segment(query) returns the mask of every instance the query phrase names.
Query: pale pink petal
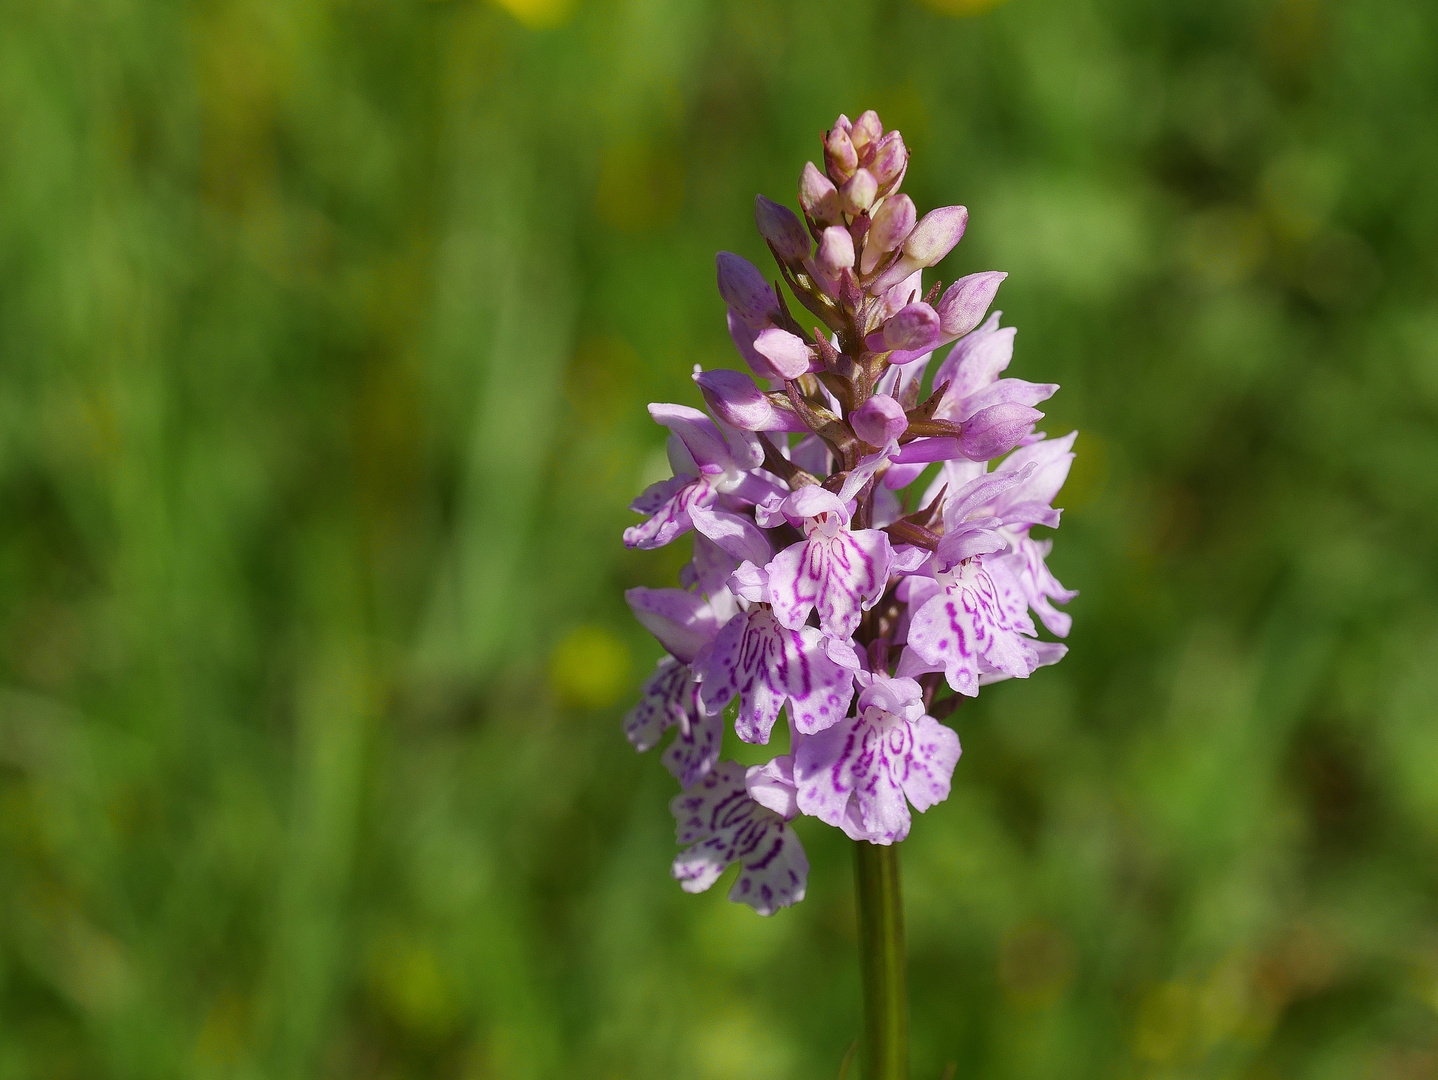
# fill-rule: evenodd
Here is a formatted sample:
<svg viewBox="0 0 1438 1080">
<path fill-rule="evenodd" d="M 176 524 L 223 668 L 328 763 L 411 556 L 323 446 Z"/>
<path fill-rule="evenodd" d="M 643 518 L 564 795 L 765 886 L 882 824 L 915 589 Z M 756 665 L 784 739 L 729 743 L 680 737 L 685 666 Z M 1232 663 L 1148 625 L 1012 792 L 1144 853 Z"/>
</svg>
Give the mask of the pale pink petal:
<svg viewBox="0 0 1438 1080">
<path fill-rule="evenodd" d="M 702 471 L 723 471 L 732 466 L 732 456 L 721 431 L 712 419 L 700 410 L 679 404 L 655 403 L 649 406 L 650 415 L 657 422 L 669 428 L 682 442 Z"/>
<path fill-rule="evenodd" d="M 711 504 L 716 496 L 711 485 L 703 480 L 694 480 L 680 488 L 677 493 L 659 508 L 648 521 L 626 529 L 622 539 L 627 547 L 648 550 L 664 546 L 690 530 L 693 526 L 690 511 L 693 507 Z"/>
<path fill-rule="evenodd" d="M 958 736 L 952 729 L 928 716 L 923 716 L 912 723 L 913 749 L 906 761 L 901 783 L 905 794 L 913 807 L 921 812 L 945 800 L 949 795 L 952 776 L 961 752 Z"/>
<path fill-rule="evenodd" d="M 753 520 L 744 515 L 695 506 L 690 509 L 690 517 L 694 528 L 735 559 L 764 565 L 772 555 L 772 548 L 766 535 Z"/>
<path fill-rule="evenodd" d="M 670 653 L 686 663 L 692 660 L 699 650 L 718 634 L 719 622 L 707 599 L 699 594 L 680 589 L 653 589 L 638 587 L 626 590 L 625 597 L 637 620 L 651 632 Z"/>
<path fill-rule="evenodd" d="M 746 789 L 752 799 L 789 821 L 798 814 L 792 755 L 782 755 L 765 764 L 752 766 L 746 772 Z"/>
<path fill-rule="evenodd" d="M 767 743 L 774 721 L 787 700 L 795 727 L 806 734 L 829 726 L 842 717 L 852 699 L 852 670 L 834 661 L 826 652 L 824 635 L 810 626 L 797 631 L 784 628 L 769 610 L 761 607 L 735 617 L 721 630 L 713 645 L 696 659 L 695 667 L 701 680 L 701 699 L 707 711 L 719 711 L 737 695 L 741 699 L 735 726 L 737 735 L 746 742 Z"/>
</svg>

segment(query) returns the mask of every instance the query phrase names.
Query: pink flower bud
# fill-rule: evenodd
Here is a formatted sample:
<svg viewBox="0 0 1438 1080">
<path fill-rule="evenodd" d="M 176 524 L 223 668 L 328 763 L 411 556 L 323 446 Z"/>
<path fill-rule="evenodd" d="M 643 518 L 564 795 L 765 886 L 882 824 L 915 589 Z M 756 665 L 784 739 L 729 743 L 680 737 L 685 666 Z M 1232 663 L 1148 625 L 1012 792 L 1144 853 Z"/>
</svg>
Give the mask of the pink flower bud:
<svg viewBox="0 0 1438 1080">
<path fill-rule="evenodd" d="M 820 269 L 830 277 L 837 277 L 842 270 L 853 267 L 855 256 L 853 240 L 848 230 L 841 226 L 830 226 L 823 231 L 817 250 L 816 261 Z"/>
<path fill-rule="evenodd" d="M 887 132 L 876 146 L 873 159 L 869 166 L 879 183 L 882 189 L 900 179 L 908 160 L 908 151 L 898 130 Z"/>
<path fill-rule="evenodd" d="M 698 371 L 692 376 L 700 388 L 707 403 L 719 419 L 736 428 L 753 431 L 803 431 L 808 429 L 792 410 L 779 408 L 759 388 L 751 377 L 741 372 L 725 369 Z"/>
<path fill-rule="evenodd" d="M 844 113 L 839 115 L 833 127 L 848 132 L 852 130 L 852 123 Z"/>
<path fill-rule="evenodd" d="M 755 220 L 759 232 L 784 262 L 791 264 L 799 263 L 810 254 L 810 238 L 803 225 L 791 210 L 761 195 L 755 195 Z"/>
<path fill-rule="evenodd" d="M 1043 416 L 1042 412 L 1016 402 L 1007 402 L 994 405 L 979 411 L 963 423 L 963 429 L 959 439 L 959 449 L 964 456 L 975 461 L 988 461 L 1007 453 L 1032 431 L 1034 426 Z"/>
<path fill-rule="evenodd" d="M 745 322 L 757 329 L 764 325 L 778 310 L 777 301 L 770 286 L 756 267 L 741 256 L 727 252 L 719 252 L 716 257 L 718 290 L 727 305 Z"/>
<path fill-rule="evenodd" d="M 904 254 L 921 267 L 933 266 L 943 259 L 959 241 L 966 227 L 968 212 L 963 206 L 938 208 L 925 215 L 908 236 L 903 246 Z"/>
<path fill-rule="evenodd" d="M 796 336 L 779 328 L 770 328 L 759 333 L 754 342 L 754 349 L 764 357 L 783 379 L 795 379 L 809 371 L 812 360 L 811 348 Z"/>
<path fill-rule="evenodd" d="M 853 174 L 839 189 L 840 206 L 845 213 L 855 216 L 868 210 L 877 195 L 878 185 L 877 181 L 867 169 L 859 168 Z"/>
<path fill-rule="evenodd" d="M 861 152 L 868 146 L 878 141 L 883 134 L 883 126 L 876 112 L 872 110 L 867 110 L 856 119 L 851 126 L 850 133 L 851 140 L 856 150 Z"/>
<path fill-rule="evenodd" d="M 874 215 L 867 237 L 861 267 L 862 273 L 869 274 L 885 256 L 900 246 L 912 230 L 915 224 L 916 212 L 913 202 L 907 195 L 900 194 L 886 198 Z"/>
<path fill-rule="evenodd" d="M 825 155 L 827 171 L 831 179 L 840 182 L 850 176 L 858 165 L 857 154 L 847 130 L 836 127 L 830 130 L 825 139 Z"/>
<path fill-rule="evenodd" d="M 1006 272 L 989 271 L 969 275 L 953 283 L 944 293 L 936 307 L 940 317 L 943 333 L 949 337 L 957 337 L 968 333 L 979 325 L 992 302 L 1001 283 L 1007 276 Z"/>
<path fill-rule="evenodd" d="M 921 301 L 906 305 L 883 325 L 882 336 L 884 348 L 888 350 L 908 351 L 925 350 L 933 347 L 938 341 L 941 334 L 939 317 L 931 306 Z"/>
<path fill-rule="evenodd" d="M 759 330 L 747 324 L 730 309 L 726 314 L 729 333 L 737 351 L 756 376 L 776 381 L 779 377 L 765 358 L 758 354 L 754 348 L 754 341 Z"/>
<path fill-rule="evenodd" d="M 799 201 L 810 218 L 820 225 L 836 224 L 840 219 L 839 199 L 836 186 L 810 161 L 802 170 L 799 187 Z"/>
<path fill-rule="evenodd" d="M 909 425 L 903 407 L 893 397 L 883 394 L 876 394 L 849 415 L 849 423 L 855 434 L 866 443 L 876 447 L 882 447 L 902 435 Z"/>
</svg>

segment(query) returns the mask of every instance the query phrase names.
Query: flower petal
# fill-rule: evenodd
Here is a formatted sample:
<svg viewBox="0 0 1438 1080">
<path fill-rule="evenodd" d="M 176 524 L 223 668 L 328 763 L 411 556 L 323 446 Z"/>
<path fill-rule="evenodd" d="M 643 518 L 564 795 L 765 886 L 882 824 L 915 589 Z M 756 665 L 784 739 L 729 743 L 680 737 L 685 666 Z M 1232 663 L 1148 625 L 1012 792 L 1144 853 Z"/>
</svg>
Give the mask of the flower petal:
<svg viewBox="0 0 1438 1080">
<path fill-rule="evenodd" d="M 765 533 L 748 516 L 694 506 L 690 511 L 690 518 L 696 530 L 713 542 L 733 558 L 762 565 L 768 562 L 772 555 L 772 548 Z"/>
<path fill-rule="evenodd" d="M 740 862 L 741 872 L 730 894 L 730 900 L 747 903 L 764 916 L 803 899 L 809 865 L 799 840 L 781 816 L 750 799 L 745 784 L 746 769 L 734 762 L 722 762 L 693 788 L 672 799 L 671 810 L 675 817 L 678 843 L 691 845 L 674 860 L 672 874 L 687 892 L 702 892 L 713 884 L 731 862 Z"/>
<path fill-rule="evenodd" d="M 720 625 L 715 613 L 704 596 L 681 589 L 652 589 L 637 586 L 626 591 L 625 597 L 637 620 L 651 632 L 669 652 L 685 663 L 692 661 L 699 650 L 717 635 Z"/>
</svg>

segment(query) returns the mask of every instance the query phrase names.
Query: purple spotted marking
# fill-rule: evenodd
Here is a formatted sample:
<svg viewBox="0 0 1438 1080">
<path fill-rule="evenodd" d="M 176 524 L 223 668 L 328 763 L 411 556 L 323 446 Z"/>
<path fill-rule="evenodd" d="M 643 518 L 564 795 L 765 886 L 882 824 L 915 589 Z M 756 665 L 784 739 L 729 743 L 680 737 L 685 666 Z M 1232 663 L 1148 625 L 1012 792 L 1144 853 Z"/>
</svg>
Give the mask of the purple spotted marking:
<svg viewBox="0 0 1438 1080">
<path fill-rule="evenodd" d="M 908 645 L 922 660 L 941 666 L 952 689 L 968 696 L 977 695 L 982 661 L 1010 677 L 1026 678 L 1040 664 L 1028 636 L 1035 632 L 1026 611 L 1011 602 L 1016 591 L 1011 574 L 1000 560 L 989 561 L 980 555 L 936 576 L 943 588 L 914 612 L 908 630 Z M 995 578 L 1003 582 L 1003 596 Z"/>
<path fill-rule="evenodd" d="M 746 792 L 746 768 L 734 762 L 722 762 L 693 788 L 675 797 L 670 806 L 676 820 L 678 844 L 691 845 L 674 860 L 672 874 L 686 892 L 696 893 L 708 890 L 731 863 L 739 862 L 741 870 L 729 894 L 729 900 L 747 903 L 763 916 L 804 899 L 809 864 L 801 844 L 783 816 L 759 804 Z"/>
<path fill-rule="evenodd" d="M 803 734 L 815 733 L 837 722 L 846 712 L 853 695 L 853 671 L 830 658 L 821 631 L 809 626 L 794 631 L 781 625 L 769 608 L 758 606 L 734 616 L 720 631 L 711 648 L 696 659 L 695 668 L 701 682 L 701 700 L 705 710 L 718 714 L 737 694 L 741 700 L 735 730 L 745 742 L 766 743 L 779 712 L 787 701 L 796 729 Z"/>
<path fill-rule="evenodd" d="M 850 531 L 848 510 L 836 494 L 810 485 L 784 499 L 784 515 L 803 530 L 807 539 L 784 550 L 767 565 L 769 599 L 777 619 L 793 631 L 804 626 L 811 611 L 818 610 L 820 630 L 829 637 L 846 638 L 858 627 L 863 611 L 873 606 L 886 588 L 893 555 L 887 535 L 877 529 Z"/>
<path fill-rule="evenodd" d="M 859 680 L 868 684 L 860 694 L 858 715 L 801 742 L 793 758 L 798 809 L 841 829 L 852 838 L 886 845 L 906 838 L 911 824 L 910 805 L 922 812 L 946 798 L 960 749 L 958 737 L 951 729 L 924 714 L 919 683 L 909 678 L 890 678 L 863 672 Z"/>
<path fill-rule="evenodd" d="M 712 769 L 720 751 L 723 725 L 722 715 L 706 713 L 699 699 L 699 686 L 688 667 L 671 657 L 663 657 L 644 687 L 639 702 L 625 718 L 624 728 L 626 736 L 638 752 L 652 749 L 671 726 L 678 729 L 674 739 L 662 756 L 664 764 L 684 788 L 689 788 Z"/>
</svg>

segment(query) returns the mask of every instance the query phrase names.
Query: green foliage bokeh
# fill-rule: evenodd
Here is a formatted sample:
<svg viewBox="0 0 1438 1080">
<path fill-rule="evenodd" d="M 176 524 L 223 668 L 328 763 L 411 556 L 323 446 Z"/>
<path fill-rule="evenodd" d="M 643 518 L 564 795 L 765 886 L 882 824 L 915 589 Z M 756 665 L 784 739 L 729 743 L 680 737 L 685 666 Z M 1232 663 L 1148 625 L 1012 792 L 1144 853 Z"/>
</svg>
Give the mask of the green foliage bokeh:
<svg viewBox="0 0 1438 1080">
<path fill-rule="evenodd" d="M 735 366 L 712 276 L 718 248 L 761 259 L 749 212 L 756 190 L 787 201 L 832 117 L 874 106 L 915 152 L 907 186 L 921 207 L 964 202 L 972 225 L 939 276 L 1008 269 L 998 305 L 1019 329 L 1014 374 L 1062 384 L 1044 427 L 1082 432 L 1052 566 L 1078 597 L 1069 659 L 1027 681 L 994 686 L 952 718 L 965 747 L 951 800 L 917 819 L 905 855 L 916 1077 L 1099 1078 L 1438 1078 L 1438 9 L 1423 0 L 1014 0 L 994 8 L 968 0 L 509 0 L 507 9 L 466 0 L 20 0 L 0 4 L 0 1078 L 351 1078 L 813 1080 L 832 1077 L 859 1024 L 848 843 L 801 823 L 813 867 L 807 901 L 770 919 L 672 884 L 671 778 L 624 743 L 618 721 L 659 650 L 627 617 L 623 587 L 669 584 L 685 552 L 625 553 L 626 504 L 663 460 L 646 401 L 696 402 L 691 365 Z"/>
</svg>

